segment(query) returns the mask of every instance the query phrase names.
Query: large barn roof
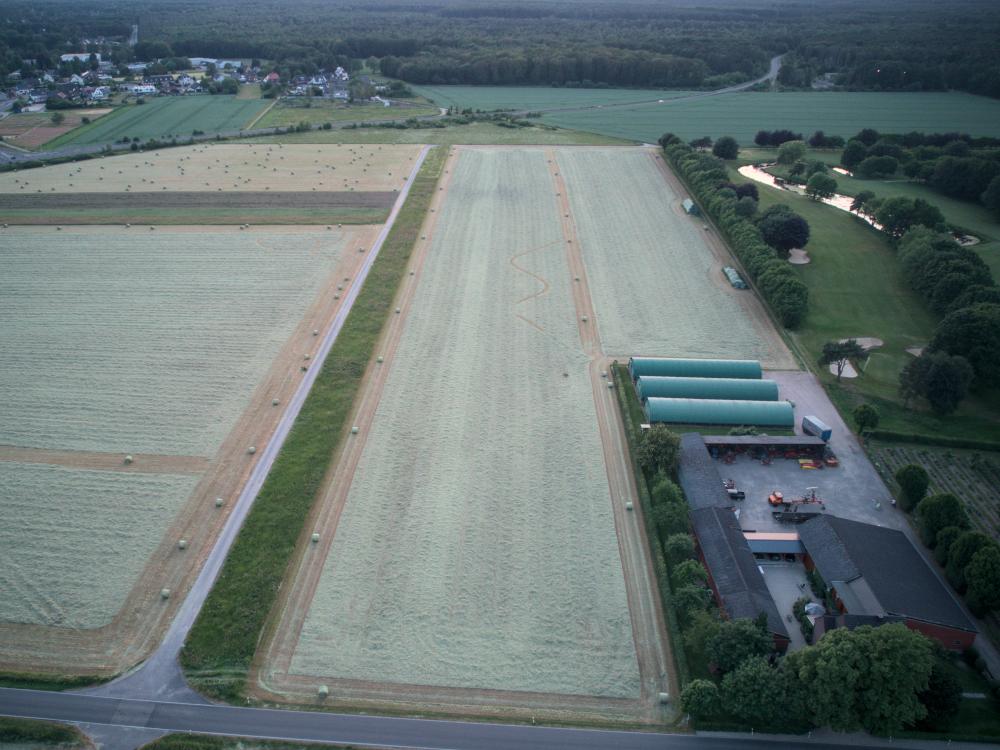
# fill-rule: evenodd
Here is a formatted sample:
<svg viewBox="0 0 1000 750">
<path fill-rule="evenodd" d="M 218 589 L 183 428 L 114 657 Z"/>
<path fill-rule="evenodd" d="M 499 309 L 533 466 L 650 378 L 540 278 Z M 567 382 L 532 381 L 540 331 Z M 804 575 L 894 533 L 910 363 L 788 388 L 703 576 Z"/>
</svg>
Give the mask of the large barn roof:
<svg viewBox="0 0 1000 750">
<path fill-rule="evenodd" d="M 758 401 L 694 398 L 663 398 L 651 397 L 645 400 L 645 410 L 648 422 L 655 423 L 736 425 L 753 425 L 791 428 L 794 424 L 794 412 L 792 404 L 787 401 Z"/>
<path fill-rule="evenodd" d="M 762 375 L 762 369 L 759 361 L 751 360 L 690 359 L 678 358 L 633 357 L 629 361 L 629 369 L 633 380 L 642 375 L 677 377 L 745 378 L 760 379 Z"/>
<path fill-rule="evenodd" d="M 825 582 L 836 587 L 849 612 L 861 615 L 895 615 L 973 632 L 977 629 L 958 604 L 950 591 L 934 573 L 910 540 L 900 531 L 827 515 L 820 515 L 799 526 L 800 540 Z"/>
<path fill-rule="evenodd" d="M 733 511 L 723 507 L 705 507 L 691 511 L 692 523 L 709 572 L 726 614 L 732 619 L 743 618 L 754 619 L 764 612 L 767 616 L 768 628 L 771 633 L 788 638 L 788 632 L 769 591 L 767 585 Z"/>
<path fill-rule="evenodd" d="M 777 401 L 779 397 L 778 385 L 774 380 L 739 378 L 672 377 L 641 375 L 636 382 L 637 391 L 641 399 L 652 397 L 707 399 L 730 399 L 760 401 Z"/>
</svg>

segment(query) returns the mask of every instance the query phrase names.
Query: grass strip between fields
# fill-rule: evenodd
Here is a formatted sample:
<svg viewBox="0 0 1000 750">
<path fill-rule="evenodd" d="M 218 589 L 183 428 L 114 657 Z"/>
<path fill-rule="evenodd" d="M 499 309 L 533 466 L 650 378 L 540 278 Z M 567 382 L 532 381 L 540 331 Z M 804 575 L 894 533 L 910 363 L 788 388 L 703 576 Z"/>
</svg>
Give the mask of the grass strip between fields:
<svg viewBox="0 0 1000 750">
<path fill-rule="evenodd" d="M 323 748 L 327 750 L 352 750 L 352 745 L 337 745 L 271 740 L 256 740 L 249 744 L 247 739 L 233 736 L 215 736 L 184 733 L 174 733 L 162 737 L 142 746 L 142 750 L 246 750 L 251 747 L 255 750 L 297 750 L 301 748 Z"/>
<path fill-rule="evenodd" d="M 302 529 L 343 433 L 364 373 L 385 322 L 443 168 L 447 149 L 437 148 L 428 155 L 344 325 L 333 346 L 253 506 L 181 652 L 181 663 L 191 684 L 208 695 L 225 700 L 241 699 L 251 662 Z"/>
<path fill-rule="evenodd" d="M 37 744 L 41 747 L 82 748 L 89 747 L 90 743 L 79 730 L 70 726 L 37 720 L 4 717 L 0 717 L 0 746 Z"/>
<path fill-rule="evenodd" d="M 60 691 L 96 685 L 109 681 L 112 677 L 68 675 L 64 676 L 47 674 L 0 672 L 0 687 L 34 690 Z"/>
<path fill-rule="evenodd" d="M 644 422 L 644 415 L 632 388 L 630 375 L 626 366 L 614 363 L 612 370 L 629 450 L 629 461 L 634 473 L 638 496 L 646 532 L 647 541 L 659 588 L 664 616 L 670 640 L 670 652 L 675 664 L 679 684 L 681 688 L 691 680 L 690 672 L 679 623 L 674 605 L 667 564 L 653 519 L 652 501 L 645 478 L 634 458 L 640 435 L 640 424 Z"/>
</svg>

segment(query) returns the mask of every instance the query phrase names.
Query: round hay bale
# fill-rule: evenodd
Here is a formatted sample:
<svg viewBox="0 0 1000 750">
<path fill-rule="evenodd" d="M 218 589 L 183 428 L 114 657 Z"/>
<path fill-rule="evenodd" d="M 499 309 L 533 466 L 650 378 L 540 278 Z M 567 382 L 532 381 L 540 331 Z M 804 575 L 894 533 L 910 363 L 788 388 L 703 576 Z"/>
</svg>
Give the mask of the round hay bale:
<svg viewBox="0 0 1000 750">
<path fill-rule="evenodd" d="M 584 322 L 588 322 L 588 316 L 584 315 L 582 316 L 581 317 L 581 321 Z"/>
<path fill-rule="evenodd" d="M 126 455 L 124 458 L 124 463 L 127 465 L 132 464 L 134 460 L 132 455 Z"/>
<path fill-rule="evenodd" d="M 218 496 L 215 500 L 215 507 L 219 508 L 223 506 L 224 504 L 224 499 Z"/>
<path fill-rule="evenodd" d="M 384 360 L 382 356 L 378 356 L 377 359 L 377 363 L 383 363 Z"/>
<path fill-rule="evenodd" d="M 186 550 L 188 544 L 187 540 L 183 539 L 182 539 L 178 541 L 178 545 L 177 545 L 179 550 Z"/>
<path fill-rule="evenodd" d="M 400 314 L 401 310 L 401 309 L 397 307 L 395 310 L 395 314 Z"/>
<path fill-rule="evenodd" d="M 256 450 L 255 446 L 249 446 L 247 452 L 251 455 L 255 454 Z"/>
<path fill-rule="evenodd" d="M 608 382 L 607 387 L 610 389 L 614 388 L 614 384 L 612 382 Z"/>
<path fill-rule="evenodd" d="M 335 300 L 339 300 L 340 299 L 340 295 L 339 294 L 335 294 L 334 297 Z"/>
<path fill-rule="evenodd" d="M 363 253 L 365 252 L 364 248 L 359 248 L 358 251 L 359 253 Z"/>
<path fill-rule="evenodd" d="M 318 543 L 320 540 L 320 534 L 318 533 L 313 533 L 311 537 L 312 544 L 313 543 Z"/>
<path fill-rule="evenodd" d="M 308 366 L 306 365 L 302 365 L 300 369 L 302 372 L 306 372 L 308 370 Z"/>
<path fill-rule="evenodd" d="M 659 692 L 658 695 L 658 699 L 660 704 L 669 704 L 669 693 L 665 692 Z"/>
<path fill-rule="evenodd" d="M 320 685 L 317 692 L 318 697 L 322 699 L 328 697 L 329 693 L 329 688 L 325 685 Z"/>
<path fill-rule="evenodd" d="M 352 426 L 351 430 L 351 434 L 356 435 L 359 431 L 359 427 L 357 426 Z"/>
<path fill-rule="evenodd" d="M 163 588 L 160 593 L 161 599 L 165 600 L 169 599 L 171 593 L 169 588 Z"/>
<path fill-rule="evenodd" d="M 279 399 L 275 398 L 273 399 L 272 400 L 272 405 L 275 406 L 279 405 L 280 402 Z"/>
<path fill-rule="evenodd" d="M 410 269 L 409 274 L 411 276 L 415 275 L 415 271 Z"/>
<path fill-rule="evenodd" d="M 633 509 L 633 504 L 630 500 L 625 503 L 625 507 L 627 511 L 632 511 Z"/>
<path fill-rule="evenodd" d="M 305 354 L 304 357 L 305 360 L 309 360 L 311 359 L 311 355 L 309 354 Z"/>
<path fill-rule="evenodd" d="M 312 332 L 313 337 L 314 336 L 318 336 L 319 334 L 319 333 L 318 329 L 314 329 Z"/>
</svg>

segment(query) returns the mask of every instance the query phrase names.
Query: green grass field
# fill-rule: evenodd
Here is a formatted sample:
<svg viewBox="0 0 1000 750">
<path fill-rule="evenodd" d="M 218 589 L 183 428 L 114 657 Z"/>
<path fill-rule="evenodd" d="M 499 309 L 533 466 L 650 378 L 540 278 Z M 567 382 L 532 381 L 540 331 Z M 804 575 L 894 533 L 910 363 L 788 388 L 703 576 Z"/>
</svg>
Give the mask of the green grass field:
<svg viewBox="0 0 1000 750">
<path fill-rule="evenodd" d="M 0 717 L 0 747 L 35 749 L 56 748 L 63 750 L 72 750 L 76 748 L 90 748 L 90 744 L 79 730 L 71 726 L 35 720 Z"/>
<path fill-rule="evenodd" d="M 452 125 L 442 128 L 420 128 L 408 129 L 386 128 L 354 128 L 311 131 L 248 139 L 249 142 L 311 143 L 355 143 L 359 144 L 382 143 L 404 143 L 454 145 L 458 144 L 477 145 L 633 145 L 632 141 L 596 134 L 557 128 L 538 127 L 520 128 L 507 128 L 484 122 L 477 122 L 466 125 Z"/>
<path fill-rule="evenodd" d="M 180 660 L 191 683 L 205 692 L 224 699 L 239 700 L 256 647 L 304 523 L 341 436 L 362 377 L 384 323 L 441 172 L 447 150 L 437 148 L 429 154 L 394 225 L 272 469 L 185 644 Z"/>
<path fill-rule="evenodd" d="M 438 108 L 427 106 L 401 107 L 395 106 L 387 108 L 380 104 L 367 103 L 359 104 L 351 104 L 313 99 L 310 106 L 305 106 L 306 100 L 300 100 L 294 103 L 284 100 L 280 101 L 253 125 L 256 128 L 296 126 L 303 121 L 315 126 L 328 122 L 392 120 L 438 114 Z"/>
<path fill-rule="evenodd" d="M 82 126 L 47 144 L 51 148 L 73 145 L 111 143 L 124 137 L 146 139 L 185 138 L 191 136 L 193 129 L 208 133 L 239 129 L 248 125 L 270 102 L 258 99 L 239 99 L 233 96 L 207 96 L 164 97 L 147 100 L 145 104 L 125 106 L 87 125 Z"/>
<path fill-rule="evenodd" d="M 438 106 L 477 109 L 482 110 L 511 109 L 524 110 L 560 107 L 573 107 L 636 102 L 672 98 L 689 92 L 652 89 L 597 89 L 509 86 L 410 86 L 415 92 Z"/>
<path fill-rule="evenodd" d="M 813 262 L 794 268 L 810 289 L 809 313 L 800 329 L 788 335 L 803 357 L 814 365 L 831 398 L 850 424 L 850 411 L 863 400 L 874 404 L 881 413 L 881 429 L 982 440 L 996 434 L 1000 417 L 1000 393 L 966 399 L 955 414 L 941 419 L 928 411 L 904 408 L 898 394 L 898 373 L 912 357 L 904 349 L 928 343 L 937 321 L 917 295 L 907 287 L 891 247 L 881 234 L 856 217 L 831 206 L 814 202 L 802 196 L 758 184 L 761 210 L 776 203 L 786 203 L 810 222 L 811 238 L 806 248 Z M 874 351 L 862 376 L 837 383 L 833 374 L 815 364 L 825 342 L 842 338 L 868 336 L 882 338 L 884 346 Z M 746 181 L 734 172 L 734 179 Z"/>
<path fill-rule="evenodd" d="M 656 104 L 548 114 L 542 120 L 558 126 L 653 143 L 665 132 L 673 132 L 686 140 L 706 135 L 715 137 L 729 134 L 742 143 L 751 145 L 757 130 L 787 128 L 808 135 L 820 128 L 830 135 L 851 136 L 866 127 L 893 133 L 914 131 L 933 132 L 961 131 L 976 135 L 1000 136 L 1000 100 L 960 93 L 789 92 L 747 92 Z"/>
</svg>

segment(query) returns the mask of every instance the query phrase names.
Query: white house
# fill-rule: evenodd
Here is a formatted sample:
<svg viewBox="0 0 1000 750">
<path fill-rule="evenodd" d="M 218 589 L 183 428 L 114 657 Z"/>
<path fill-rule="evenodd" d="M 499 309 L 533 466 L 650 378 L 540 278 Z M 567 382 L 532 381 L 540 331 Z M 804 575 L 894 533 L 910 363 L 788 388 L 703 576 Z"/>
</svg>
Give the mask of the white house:
<svg viewBox="0 0 1000 750">
<path fill-rule="evenodd" d="M 100 86 L 96 87 L 90 95 L 90 99 L 93 101 L 100 101 L 104 100 L 108 98 L 110 94 L 108 87 Z"/>
<path fill-rule="evenodd" d="M 69 80 L 71 84 L 82 86 L 86 83 L 81 76 L 77 74 L 73 74 Z"/>
<path fill-rule="evenodd" d="M 91 53 L 83 52 L 79 53 L 73 53 L 63 54 L 59 57 L 61 62 L 67 62 L 78 61 L 86 63 L 90 61 Z M 99 64 L 101 61 L 101 54 L 95 54 L 95 59 Z"/>
</svg>

